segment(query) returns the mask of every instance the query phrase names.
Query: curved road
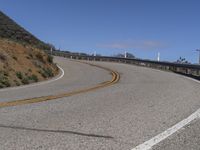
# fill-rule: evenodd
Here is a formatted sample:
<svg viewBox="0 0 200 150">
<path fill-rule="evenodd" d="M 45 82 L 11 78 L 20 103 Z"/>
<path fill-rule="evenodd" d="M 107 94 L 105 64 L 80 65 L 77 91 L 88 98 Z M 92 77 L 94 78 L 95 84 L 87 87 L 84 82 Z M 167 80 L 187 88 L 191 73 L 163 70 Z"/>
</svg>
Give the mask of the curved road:
<svg viewBox="0 0 200 150">
<path fill-rule="evenodd" d="M 45 102 L 22 105 L 11 107 L 6 107 L 0 108 L 0 150 L 11 150 L 15 149 L 20 150 L 41 150 L 39 149 L 58 150 L 101 149 L 130 150 L 159 134 L 186 118 L 194 112 L 200 107 L 200 88 L 199 83 L 175 74 L 151 69 L 124 64 L 103 62 L 89 62 L 115 70 L 120 73 L 120 81 L 114 85 L 89 92 Z M 105 70 L 96 67 L 62 58 L 56 57 L 56 61 L 65 71 L 64 77 L 56 81 L 49 83 L 31 87 L 2 91 L 0 91 L 0 102 L 56 94 L 81 88 L 87 88 L 111 79 L 111 75 Z M 189 137 L 194 137 L 193 131 L 200 132 L 196 127 L 200 122 L 195 120 L 191 125 L 182 130 L 159 143 L 152 148 L 157 149 L 191 149 L 191 142 L 185 145 L 183 141 L 194 141 Z M 194 149 L 199 149 L 199 143 L 192 145 Z M 178 146 L 173 143 L 180 143 Z"/>
</svg>

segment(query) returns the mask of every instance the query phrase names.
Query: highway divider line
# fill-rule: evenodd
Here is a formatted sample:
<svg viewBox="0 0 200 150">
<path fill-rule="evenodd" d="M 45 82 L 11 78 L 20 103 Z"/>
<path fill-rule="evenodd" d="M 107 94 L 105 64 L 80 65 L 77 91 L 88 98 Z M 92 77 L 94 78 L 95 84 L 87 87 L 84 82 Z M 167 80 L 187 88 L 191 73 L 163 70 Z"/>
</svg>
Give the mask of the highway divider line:
<svg viewBox="0 0 200 150">
<path fill-rule="evenodd" d="M 199 109 L 183 120 L 179 122 L 173 126 L 169 128 L 163 132 L 159 134 L 147 141 L 139 145 L 132 149 L 130 150 L 151 150 L 153 146 L 157 145 L 158 144 L 162 141 L 166 139 L 170 136 L 175 133 L 179 130 L 187 125 L 194 120 L 198 118 L 200 118 L 200 107 Z M 181 77 L 183 77 L 190 80 L 195 81 L 195 82 L 200 83 L 200 81 L 196 80 L 195 79 L 183 76 Z"/>
<path fill-rule="evenodd" d="M 0 89 L 0 93 L 1 92 L 7 91 L 20 89 L 27 88 L 37 86 L 46 84 L 51 83 L 60 79 L 63 78 L 63 77 L 65 73 L 63 69 L 58 65 L 57 66 L 60 70 L 61 74 L 59 76 L 49 80 L 43 81 L 37 83 L 33 83 L 28 85 L 24 85 L 15 87 L 11 87 L 3 89 Z"/>
<path fill-rule="evenodd" d="M 57 95 L 53 95 L 38 97 L 31 98 L 27 99 L 17 100 L 5 102 L 0 102 L 0 108 L 5 107 L 7 107 L 21 105 L 35 103 L 47 101 L 62 98 L 72 96 L 78 94 L 89 92 L 95 90 L 109 86 L 110 86 L 116 83 L 120 80 L 120 76 L 119 73 L 108 68 L 97 65 L 92 64 L 88 63 L 87 64 L 106 70 L 110 72 L 112 76 L 112 79 L 109 81 L 105 81 L 107 82 L 100 83 L 95 86 L 87 88 L 76 90 L 70 92 L 62 93 Z M 82 62 L 85 63 L 87 62 Z"/>
</svg>

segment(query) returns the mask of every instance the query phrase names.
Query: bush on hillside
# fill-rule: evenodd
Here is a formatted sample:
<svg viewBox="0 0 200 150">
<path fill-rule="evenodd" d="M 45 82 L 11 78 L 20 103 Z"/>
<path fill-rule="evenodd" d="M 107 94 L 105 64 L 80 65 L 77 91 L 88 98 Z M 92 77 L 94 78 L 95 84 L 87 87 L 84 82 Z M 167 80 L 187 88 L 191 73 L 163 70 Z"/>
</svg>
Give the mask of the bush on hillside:
<svg viewBox="0 0 200 150">
<path fill-rule="evenodd" d="M 5 61 L 6 60 L 6 56 L 4 54 L 0 53 L 0 60 Z"/>
</svg>

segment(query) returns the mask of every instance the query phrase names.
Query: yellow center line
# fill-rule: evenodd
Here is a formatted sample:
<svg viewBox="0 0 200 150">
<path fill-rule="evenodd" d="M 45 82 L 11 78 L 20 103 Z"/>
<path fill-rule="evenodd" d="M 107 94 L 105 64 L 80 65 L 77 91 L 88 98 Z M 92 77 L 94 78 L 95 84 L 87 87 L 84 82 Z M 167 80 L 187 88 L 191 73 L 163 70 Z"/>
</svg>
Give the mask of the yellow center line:
<svg viewBox="0 0 200 150">
<path fill-rule="evenodd" d="M 100 83 L 92 87 L 81 89 L 76 90 L 69 92 L 59 94 L 55 95 L 44 96 L 40 97 L 29 98 L 29 99 L 16 100 L 5 102 L 0 102 L 0 108 L 4 107 L 8 107 L 12 106 L 28 104 L 42 102 L 46 101 L 53 100 L 65 97 L 73 96 L 74 95 L 88 92 L 102 88 L 112 85 L 116 83 L 120 80 L 120 76 L 119 73 L 108 68 L 97 65 L 92 64 L 84 62 L 81 63 L 85 63 L 89 65 L 90 65 L 106 70 L 110 72 L 112 76 L 112 79 L 109 81 L 105 81 L 107 82 Z"/>
</svg>

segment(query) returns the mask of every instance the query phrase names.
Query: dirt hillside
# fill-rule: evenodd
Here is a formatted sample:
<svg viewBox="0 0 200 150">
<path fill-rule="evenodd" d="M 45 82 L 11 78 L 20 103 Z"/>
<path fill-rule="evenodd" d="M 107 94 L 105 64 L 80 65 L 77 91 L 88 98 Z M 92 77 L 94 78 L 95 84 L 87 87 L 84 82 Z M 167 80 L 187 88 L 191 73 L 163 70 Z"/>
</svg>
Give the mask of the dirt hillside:
<svg viewBox="0 0 200 150">
<path fill-rule="evenodd" d="M 11 86 L 17 86 L 45 80 L 49 78 L 53 77 L 58 74 L 59 71 L 57 67 L 53 62 L 53 57 L 47 54 L 43 50 L 50 49 L 50 45 L 43 42 L 38 39 L 19 25 L 7 16 L 0 11 L 0 88 L 10 87 Z"/>
<path fill-rule="evenodd" d="M 4 39 L 0 39 L 0 88 L 25 84 L 41 81 L 54 76 L 58 73 L 58 69 L 57 68 L 53 62 L 53 58 L 49 55 L 45 54 L 42 50 L 37 49 L 30 46 L 24 46 L 18 43 Z"/>
</svg>

